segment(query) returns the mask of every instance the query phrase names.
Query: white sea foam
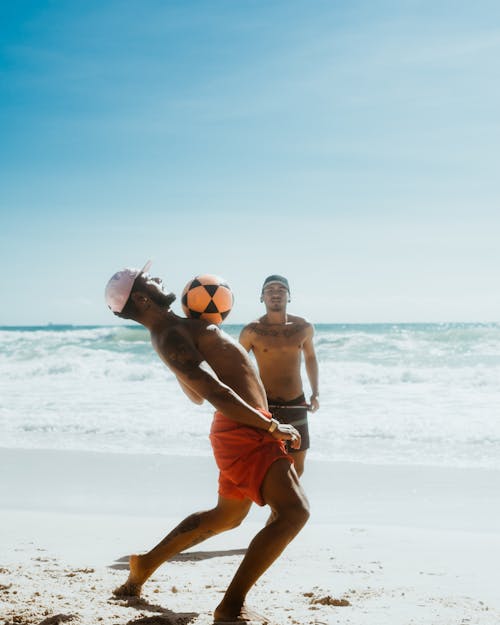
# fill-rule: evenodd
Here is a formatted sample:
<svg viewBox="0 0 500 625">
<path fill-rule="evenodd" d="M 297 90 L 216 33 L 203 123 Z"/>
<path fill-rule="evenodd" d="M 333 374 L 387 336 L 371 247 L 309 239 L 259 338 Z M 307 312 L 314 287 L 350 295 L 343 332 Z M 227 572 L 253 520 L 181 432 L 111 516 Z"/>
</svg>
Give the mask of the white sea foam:
<svg viewBox="0 0 500 625">
<path fill-rule="evenodd" d="M 310 416 L 311 457 L 377 463 L 500 467 L 500 324 L 431 324 L 427 325 L 377 325 L 355 326 L 323 325 L 316 328 L 315 342 L 320 366 L 321 390 L 321 410 Z M 0 447 L 37 448 L 200 455 L 211 454 L 207 436 L 213 409 L 207 404 L 195 406 L 183 395 L 174 378 L 152 351 L 146 330 L 138 327 L 76 328 L 32 328 L 0 330 Z M 236 338 L 241 328 L 228 326 L 227 331 Z"/>
</svg>

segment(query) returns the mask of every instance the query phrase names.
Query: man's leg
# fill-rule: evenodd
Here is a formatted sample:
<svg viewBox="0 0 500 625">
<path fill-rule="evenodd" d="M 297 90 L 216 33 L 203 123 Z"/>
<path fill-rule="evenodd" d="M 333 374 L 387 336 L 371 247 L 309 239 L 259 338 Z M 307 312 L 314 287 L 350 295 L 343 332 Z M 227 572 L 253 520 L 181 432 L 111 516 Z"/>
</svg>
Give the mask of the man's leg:
<svg viewBox="0 0 500 625">
<path fill-rule="evenodd" d="M 257 580 L 279 556 L 288 544 L 297 534 L 306 522 L 309 516 L 309 511 L 307 499 L 292 465 L 285 459 L 274 461 L 267 473 L 262 486 L 261 492 L 265 502 L 271 507 L 274 516 L 272 521 L 261 530 L 252 540 L 242 561 L 221 602 L 214 612 L 214 618 L 216 622 L 222 622 L 233 620 L 244 613 L 243 605 L 247 593 Z"/>
<path fill-rule="evenodd" d="M 186 518 L 159 543 L 146 554 L 130 556 L 130 572 L 127 582 L 113 592 L 117 596 L 139 596 L 144 583 L 160 565 L 175 555 L 221 532 L 237 527 L 247 515 L 252 503 L 249 499 L 242 500 L 230 499 L 219 497 L 217 506 L 211 510 L 195 513 Z"/>
<path fill-rule="evenodd" d="M 299 478 L 301 477 L 304 471 L 305 460 L 306 456 L 307 450 L 301 451 L 296 451 L 290 450 L 289 453 L 293 457 L 294 461 L 294 466 L 296 471 Z"/>
<path fill-rule="evenodd" d="M 294 460 L 294 467 L 298 477 L 301 477 L 304 471 L 305 458 L 308 450 L 300 451 L 296 451 L 288 449 L 289 454 Z M 275 517 L 275 513 L 272 509 L 266 524 L 271 523 Z"/>
</svg>

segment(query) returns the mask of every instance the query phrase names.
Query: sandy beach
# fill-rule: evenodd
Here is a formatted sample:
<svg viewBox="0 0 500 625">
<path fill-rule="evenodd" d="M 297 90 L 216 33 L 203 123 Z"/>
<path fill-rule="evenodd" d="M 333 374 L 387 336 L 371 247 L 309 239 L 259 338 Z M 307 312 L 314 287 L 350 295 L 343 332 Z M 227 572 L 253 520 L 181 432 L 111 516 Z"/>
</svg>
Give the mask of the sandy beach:
<svg viewBox="0 0 500 625">
<path fill-rule="evenodd" d="M 72 623 L 114 625 L 136 624 L 207 625 L 213 622 L 212 613 L 244 552 L 245 547 L 267 518 L 267 510 L 254 507 L 241 527 L 211 539 L 177 557 L 158 570 L 145 586 L 141 601 L 115 600 L 111 591 L 127 577 L 127 555 L 150 548 L 188 513 L 214 505 L 217 473 L 211 458 L 173 457 L 0 449 L 0 621 L 1 625 Z M 248 604 L 266 617 L 269 625 L 331 625 L 344 622 L 353 625 L 497 625 L 500 620 L 497 566 L 500 555 L 500 472 L 494 470 L 380 466 L 310 461 L 303 482 L 310 498 L 312 514 L 309 524 L 249 593 Z"/>
</svg>

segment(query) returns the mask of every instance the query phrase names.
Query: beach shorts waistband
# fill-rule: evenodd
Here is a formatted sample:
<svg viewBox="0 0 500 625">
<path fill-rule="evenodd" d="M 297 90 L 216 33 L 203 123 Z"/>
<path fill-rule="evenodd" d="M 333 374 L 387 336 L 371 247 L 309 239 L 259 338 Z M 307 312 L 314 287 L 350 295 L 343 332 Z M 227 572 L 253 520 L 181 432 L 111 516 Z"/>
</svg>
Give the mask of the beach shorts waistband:
<svg viewBox="0 0 500 625">
<path fill-rule="evenodd" d="M 275 399 L 268 397 L 268 403 L 269 407 L 276 406 L 282 407 L 291 406 L 295 406 L 306 405 L 306 400 L 303 392 L 301 395 L 294 399 L 286 401 Z"/>
<path fill-rule="evenodd" d="M 220 411 L 215 411 L 214 418 L 212 426 L 212 430 L 231 429 L 239 427 L 252 427 L 239 423 L 233 419 L 225 415 Z M 268 419 L 272 419 L 272 413 L 265 409 L 261 407 L 256 407 L 255 409 Z"/>
</svg>

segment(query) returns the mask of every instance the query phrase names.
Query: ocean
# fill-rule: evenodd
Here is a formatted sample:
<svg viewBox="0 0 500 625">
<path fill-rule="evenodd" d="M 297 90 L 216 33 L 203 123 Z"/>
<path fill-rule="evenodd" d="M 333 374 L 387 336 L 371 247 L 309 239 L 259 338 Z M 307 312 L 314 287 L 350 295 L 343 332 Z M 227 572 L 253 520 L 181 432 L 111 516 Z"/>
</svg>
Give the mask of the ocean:
<svg viewBox="0 0 500 625">
<path fill-rule="evenodd" d="M 320 369 L 320 411 L 310 415 L 311 448 L 308 457 L 329 461 L 348 461 L 372 464 L 477 467 L 500 468 L 500 324 L 451 323 L 447 324 L 320 324 L 315 326 L 315 343 Z M 0 448 L 84 450 L 114 453 L 135 453 L 204 456 L 211 454 L 208 435 L 213 410 L 209 403 L 199 407 L 188 400 L 173 377 L 152 350 L 147 331 L 140 326 L 88 327 L 68 326 L 0 328 Z M 223 329 L 237 339 L 242 326 L 226 325 Z M 306 396 L 309 387 L 304 373 Z"/>
</svg>

